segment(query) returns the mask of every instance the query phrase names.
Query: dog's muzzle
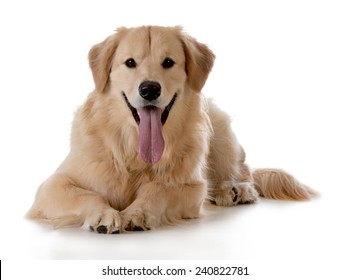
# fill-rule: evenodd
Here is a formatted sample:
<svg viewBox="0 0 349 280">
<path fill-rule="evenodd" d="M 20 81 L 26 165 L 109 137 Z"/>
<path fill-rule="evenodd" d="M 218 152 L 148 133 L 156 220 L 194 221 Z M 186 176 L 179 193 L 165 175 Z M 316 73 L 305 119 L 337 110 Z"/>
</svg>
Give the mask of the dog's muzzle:
<svg viewBox="0 0 349 280">
<path fill-rule="evenodd" d="M 162 125 L 164 125 L 174 104 L 177 97 L 177 93 L 175 93 L 173 97 L 167 106 L 166 106 L 161 115 L 161 121 Z M 139 124 L 140 120 L 140 118 L 137 109 L 131 105 L 125 93 L 123 91 L 122 94 L 126 103 L 132 114 L 137 124 Z M 152 105 L 147 105 L 149 106 L 144 106 L 147 107 L 156 107 Z"/>
</svg>

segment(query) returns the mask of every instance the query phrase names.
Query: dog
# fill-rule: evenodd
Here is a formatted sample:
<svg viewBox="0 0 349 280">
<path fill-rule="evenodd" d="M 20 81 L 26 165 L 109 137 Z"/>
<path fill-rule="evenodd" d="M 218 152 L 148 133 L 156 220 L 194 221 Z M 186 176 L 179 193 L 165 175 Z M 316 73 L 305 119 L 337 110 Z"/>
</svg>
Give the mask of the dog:
<svg viewBox="0 0 349 280">
<path fill-rule="evenodd" d="M 187 34 L 179 27 L 142 26 L 134 28 L 120 28 L 112 35 L 93 47 L 89 53 L 89 63 L 96 88 L 76 112 L 72 126 L 70 153 L 56 171 L 39 187 L 33 204 L 28 213 L 29 218 L 47 222 L 57 228 L 71 226 L 99 233 L 118 233 L 126 231 L 149 230 L 165 224 L 172 224 L 184 219 L 199 218 L 205 201 L 221 206 L 230 206 L 256 202 L 259 196 L 273 199 L 294 200 L 308 200 L 316 193 L 284 171 L 277 169 L 250 169 L 245 163 L 245 153 L 232 130 L 229 116 L 200 93 L 214 64 L 215 55 L 208 47 Z"/>
</svg>

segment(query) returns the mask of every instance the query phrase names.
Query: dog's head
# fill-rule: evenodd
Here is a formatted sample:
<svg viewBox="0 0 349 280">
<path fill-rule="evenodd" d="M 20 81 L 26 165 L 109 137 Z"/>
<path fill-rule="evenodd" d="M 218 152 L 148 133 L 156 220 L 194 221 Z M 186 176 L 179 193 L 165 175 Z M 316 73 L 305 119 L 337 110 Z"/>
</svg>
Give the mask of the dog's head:
<svg viewBox="0 0 349 280">
<path fill-rule="evenodd" d="M 89 60 L 97 92 L 102 94 L 107 91 L 122 96 L 139 127 L 139 152 L 143 160 L 150 163 L 155 163 L 160 160 L 164 147 L 164 141 L 162 135 L 162 127 L 165 123 L 178 96 L 183 94 L 187 86 L 194 92 L 199 93 L 204 85 L 214 61 L 214 56 L 208 47 L 182 32 L 181 28 L 177 27 L 172 28 L 153 26 L 144 26 L 136 28 L 119 28 L 116 33 L 92 48 L 89 54 Z"/>
</svg>

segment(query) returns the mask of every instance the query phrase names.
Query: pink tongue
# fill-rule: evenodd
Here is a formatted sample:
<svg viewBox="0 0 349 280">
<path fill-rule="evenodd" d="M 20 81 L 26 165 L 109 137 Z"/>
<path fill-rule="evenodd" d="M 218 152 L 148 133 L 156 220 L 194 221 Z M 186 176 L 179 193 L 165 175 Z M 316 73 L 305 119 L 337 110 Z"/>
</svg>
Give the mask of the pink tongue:
<svg viewBox="0 0 349 280">
<path fill-rule="evenodd" d="M 139 137 L 138 150 L 141 157 L 145 162 L 154 164 L 158 162 L 161 158 L 164 148 L 164 140 L 162 134 L 161 109 L 154 107 L 144 107 L 137 110 L 140 116 L 139 133 Z"/>
</svg>

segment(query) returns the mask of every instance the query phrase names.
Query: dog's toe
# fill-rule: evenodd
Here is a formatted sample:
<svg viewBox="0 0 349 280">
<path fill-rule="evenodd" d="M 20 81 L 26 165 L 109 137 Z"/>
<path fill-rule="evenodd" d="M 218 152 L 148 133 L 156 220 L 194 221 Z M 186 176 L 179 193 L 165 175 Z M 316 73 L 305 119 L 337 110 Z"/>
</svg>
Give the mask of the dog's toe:
<svg viewBox="0 0 349 280">
<path fill-rule="evenodd" d="M 228 182 L 224 182 L 213 191 L 214 202 L 218 205 L 223 206 L 232 206 L 240 204 L 249 204 L 258 201 L 258 193 L 255 189 L 254 185 L 249 182 L 236 183 Z"/>
<path fill-rule="evenodd" d="M 141 226 L 135 225 L 131 220 L 125 228 L 126 231 L 144 231 L 149 229 Z"/>
<path fill-rule="evenodd" d="M 128 231 L 143 231 L 150 230 L 156 226 L 156 220 L 154 216 L 147 212 L 140 210 L 142 209 L 137 209 L 133 210 L 129 209 L 123 213 L 123 227 L 122 225 L 123 230 Z"/>
<path fill-rule="evenodd" d="M 120 232 L 121 222 L 119 212 L 111 208 L 105 210 L 101 212 L 91 213 L 86 219 L 83 226 L 84 229 L 92 231 L 103 234 L 107 234 L 118 233 Z"/>
<path fill-rule="evenodd" d="M 258 200 L 259 195 L 255 188 L 253 184 L 249 182 L 242 182 L 233 187 L 234 191 L 233 205 L 242 204 L 249 204 L 257 202 Z"/>
<path fill-rule="evenodd" d="M 97 227 L 97 232 L 99 233 L 103 233 L 104 234 L 108 233 L 108 229 L 107 226 L 103 225 L 101 225 Z"/>
</svg>

